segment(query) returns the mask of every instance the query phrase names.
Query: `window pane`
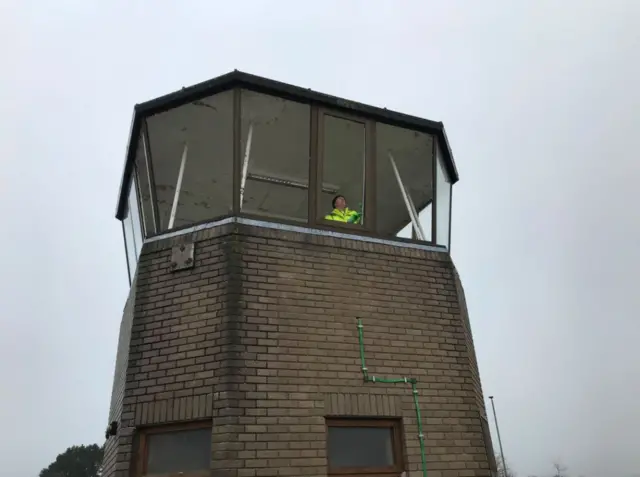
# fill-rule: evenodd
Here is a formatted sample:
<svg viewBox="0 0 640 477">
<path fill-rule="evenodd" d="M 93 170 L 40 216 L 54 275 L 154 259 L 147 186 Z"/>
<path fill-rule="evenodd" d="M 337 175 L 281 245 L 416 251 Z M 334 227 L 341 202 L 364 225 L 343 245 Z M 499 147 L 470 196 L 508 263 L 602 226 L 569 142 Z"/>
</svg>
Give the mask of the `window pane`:
<svg viewBox="0 0 640 477">
<path fill-rule="evenodd" d="M 388 427 L 329 427 L 328 436 L 328 452 L 329 466 L 333 468 L 360 467 L 387 467 L 395 464 L 392 441 L 392 428 Z"/>
<path fill-rule="evenodd" d="M 409 239 L 412 238 L 412 224 L 407 224 L 401 231 L 396 234 L 396 237 Z"/>
<path fill-rule="evenodd" d="M 129 278 L 132 280 L 136 269 L 137 261 L 136 247 L 135 242 L 132 219 L 128 203 L 128 201 L 123 220 L 124 238 L 125 242 L 127 259 L 129 270 Z"/>
<path fill-rule="evenodd" d="M 241 207 L 243 212 L 260 215 L 275 219 L 287 219 L 306 223 L 308 215 L 308 189 L 310 134 L 310 106 L 250 91 L 243 90 L 241 97 L 242 110 L 241 147 L 242 154 L 241 181 Z"/>
<path fill-rule="evenodd" d="M 147 435 L 147 474 L 161 474 L 205 470 L 210 468 L 211 452 L 211 428 L 179 431 Z"/>
<path fill-rule="evenodd" d="M 149 137 L 160 223 L 158 231 L 166 231 L 169 225 L 171 211 L 177 189 L 179 189 L 178 200 L 173 228 L 209 220 L 232 212 L 233 180 L 233 91 L 227 91 L 147 118 Z M 178 184 L 179 172 L 184 163 L 182 183 Z"/>
<path fill-rule="evenodd" d="M 436 205 L 437 209 L 436 220 L 436 231 L 437 239 L 435 243 L 449 247 L 450 213 L 451 191 L 451 186 L 445 171 L 442 156 L 440 152 L 440 148 L 438 148 L 437 173 L 437 194 Z"/>
<path fill-rule="evenodd" d="M 133 233 L 135 256 L 137 263 L 141 250 L 143 241 L 142 232 L 142 226 L 138 202 L 136 182 L 134 178 L 131 184 L 128 203 L 129 205 L 129 213 L 131 217 Z"/>
<path fill-rule="evenodd" d="M 321 182 L 322 188 L 318 205 L 319 218 L 341 222 L 353 221 L 360 224 L 367 218 L 361 218 L 356 214 L 360 214 L 364 211 L 365 143 L 365 124 L 336 117 L 327 114 L 322 117 L 323 125 L 322 150 L 323 162 L 322 178 Z M 343 196 L 346 204 L 338 204 L 334 208 L 332 201 L 336 195 Z M 342 205 L 347 206 L 343 210 Z"/>
<path fill-rule="evenodd" d="M 431 212 L 425 212 L 433 200 L 433 180 L 432 176 L 433 156 L 433 138 L 427 134 L 381 123 L 376 124 L 376 213 L 378 234 L 388 237 L 394 237 L 411 223 L 411 218 L 403 193 L 404 188 L 420 219 L 425 240 L 431 241 L 431 222 L 424 222 Z M 395 163 L 402 187 L 399 183 L 390 158 L 390 153 Z"/>
<path fill-rule="evenodd" d="M 419 212 L 419 220 L 421 224 L 423 231 L 425 235 L 425 241 L 432 241 L 432 216 L 433 204 L 429 204 L 429 205 Z"/>
<path fill-rule="evenodd" d="M 142 204 L 142 212 L 145 236 L 149 236 L 154 233 L 153 222 L 153 214 L 151 206 L 151 198 L 149 182 L 149 176 L 144 148 L 143 135 L 141 134 L 138 140 L 135 163 L 136 174 L 138 182 L 138 188 Z"/>
</svg>

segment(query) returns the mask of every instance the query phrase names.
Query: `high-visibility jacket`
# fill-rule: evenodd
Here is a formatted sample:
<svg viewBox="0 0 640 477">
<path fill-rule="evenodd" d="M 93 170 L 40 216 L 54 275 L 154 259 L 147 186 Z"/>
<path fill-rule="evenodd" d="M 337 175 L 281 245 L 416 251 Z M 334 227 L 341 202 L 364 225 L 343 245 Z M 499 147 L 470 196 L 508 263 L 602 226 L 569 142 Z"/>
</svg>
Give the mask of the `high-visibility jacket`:
<svg viewBox="0 0 640 477">
<path fill-rule="evenodd" d="M 326 221 L 327 220 L 338 221 L 348 223 L 361 224 L 362 216 L 356 211 L 346 208 L 343 210 L 335 209 L 329 214 L 324 217 Z"/>
</svg>

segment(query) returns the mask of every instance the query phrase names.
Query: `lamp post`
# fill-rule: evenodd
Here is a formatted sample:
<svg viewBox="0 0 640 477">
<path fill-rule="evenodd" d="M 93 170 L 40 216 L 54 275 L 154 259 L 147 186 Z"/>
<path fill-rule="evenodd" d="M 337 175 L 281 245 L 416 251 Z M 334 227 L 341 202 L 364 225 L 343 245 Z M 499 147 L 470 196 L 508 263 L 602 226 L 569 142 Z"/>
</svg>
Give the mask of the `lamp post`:
<svg viewBox="0 0 640 477">
<path fill-rule="evenodd" d="M 501 459 L 503 463 L 503 467 L 504 477 L 506 477 L 507 467 L 502 445 L 497 416 L 495 408 L 494 400 L 494 396 L 489 396 L 491 403 L 497 432 L 499 447 L 500 449 Z"/>
</svg>

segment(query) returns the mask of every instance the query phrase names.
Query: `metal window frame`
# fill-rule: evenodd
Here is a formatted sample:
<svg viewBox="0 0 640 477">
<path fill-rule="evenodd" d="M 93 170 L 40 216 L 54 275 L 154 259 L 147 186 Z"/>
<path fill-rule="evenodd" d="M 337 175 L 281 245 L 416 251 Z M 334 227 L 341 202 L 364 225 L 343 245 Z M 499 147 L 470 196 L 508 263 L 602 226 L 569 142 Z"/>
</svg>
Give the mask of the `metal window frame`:
<svg viewBox="0 0 640 477">
<path fill-rule="evenodd" d="M 308 192 L 313 195 L 315 200 L 315 205 L 313 213 L 309 218 L 309 226 L 316 226 L 345 229 L 357 232 L 375 233 L 376 229 L 375 204 L 375 192 L 376 188 L 375 179 L 375 130 L 374 123 L 360 116 L 345 113 L 327 108 L 317 108 L 317 113 L 315 126 L 316 130 L 316 138 L 314 163 L 315 179 L 314 189 Z M 324 120 L 327 115 L 340 119 L 364 125 L 364 172 L 362 179 L 364 202 L 364 223 L 360 225 L 324 220 L 324 216 L 327 212 L 321 202 L 323 191 L 318 185 L 324 183 L 323 177 L 324 165 L 324 141 L 325 137 Z"/>
</svg>

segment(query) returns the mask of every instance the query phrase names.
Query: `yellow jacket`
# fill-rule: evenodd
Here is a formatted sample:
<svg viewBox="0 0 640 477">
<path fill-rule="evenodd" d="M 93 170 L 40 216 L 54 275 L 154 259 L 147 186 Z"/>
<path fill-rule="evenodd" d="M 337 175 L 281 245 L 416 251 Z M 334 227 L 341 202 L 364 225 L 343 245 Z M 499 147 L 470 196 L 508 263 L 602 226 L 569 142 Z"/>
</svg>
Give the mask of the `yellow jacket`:
<svg viewBox="0 0 640 477">
<path fill-rule="evenodd" d="M 356 211 L 346 208 L 343 210 L 335 209 L 329 214 L 324 217 L 325 221 L 326 220 L 338 221 L 348 223 L 361 224 L 362 216 Z"/>
</svg>

